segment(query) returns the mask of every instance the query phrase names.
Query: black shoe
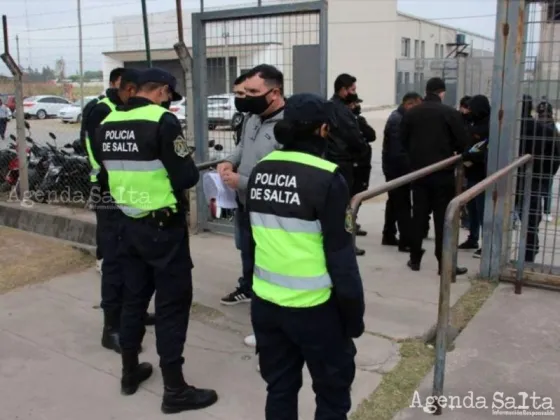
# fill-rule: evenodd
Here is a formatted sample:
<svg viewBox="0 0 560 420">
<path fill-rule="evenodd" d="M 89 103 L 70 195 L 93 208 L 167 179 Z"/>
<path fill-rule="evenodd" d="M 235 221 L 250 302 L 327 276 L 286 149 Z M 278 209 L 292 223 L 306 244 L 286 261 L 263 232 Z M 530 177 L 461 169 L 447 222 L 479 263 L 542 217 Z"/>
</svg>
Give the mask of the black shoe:
<svg viewBox="0 0 560 420">
<path fill-rule="evenodd" d="M 385 235 L 382 239 L 382 245 L 387 246 L 398 246 L 399 244 L 399 240 L 395 237 L 385 237 Z"/>
<path fill-rule="evenodd" d="M 247 293 L 242 291 L 240 288 L 236 288 L 236 290 L 222 298 L 220 302 L 222 305 L 231 306 L 243 303 L 247 303 L 251 302 L 251 295 Z"/>
<path fill-rule="evenodd" d="M 155 325 L 155 313 L 147 313 L 144 322 L 146 326 L 151 326 Z"/>
<path fill-rule="evenodd" d="M 421 264 L 419 263 L 421 262 L 414 262 L 411 260 L 410 259 L 407 263 L 407 266 L 413 271 L 420 271 Z"/>
<path fill-rule="evenodd" d="M 357 229 L 356 234 L 356 236 L 362 236 L 362 237 L 367 235 L 367 231 L 365 231 L 361 229 Z"/>
<path fill-rule="evenodd" d="M 119 341 L 119 335 L 118 331 L 108 327 L 104 327 L 103 330 L 101 343 L 104 348 L 115 351 L 117 353 L 121 354 L 121 349 Z"/>
<path fill-rule="evenodd" d="M 402 245 L 399 241 L 398 250 L 399 252 L 408 253 L 410 252 L 410 248 L 406 243 L 402 243 Z"/>
<path fill-rule="evenodd" d="M 457 247 L 459 248 L 457 249 L 466 250 L 477 250 L 479 247 L 479 245 L 477 241 L 473 241 L 473 240 L 468 239 Z"/>
<path fill-rule="evenodd" d="M 456 267 L 455 272 L 456 276 L 461 275 L 463 275 L 467 273 L 468 271 L 468 269 L 464 267 Z M 438 275 L 441 275 L 441 269 L 438 269 Z"/>
<path fill-rule="evenodd" d="M 153 371 L 152 364 L 145 362 L 138 364 L 126 372 L 125 373 L 123 369 L 123 374 L 121 380 L 121 395 L 132 395 L 136 393 L 141 383 L 148 379 L 151 375 Z"/>
<path fill-rule="evenodd" d="M 366 254 L 365 250 L 355 247 L 355 252 L 356 256 L 362 256 Z"/>
<path fill-rule="evenodd" d="M 474 252 L 473 257 L 474 258 L 480 259 L 481 257 L 481 252 L 482 250 L 480 248 Z"/>
<path fill-rule="evenodd" d="M 161 407 L 161 411 L 166 414 L 171 414 L 185 411 L 202 409 L 210 406 L 216 403 L 218 399 L 217 391 L 206 389 L 198 389 L 192 386 L 184 385 L 183 387 L 175 389 L 165 387 L 164 392 L 163 399 Z"/>
</svg>

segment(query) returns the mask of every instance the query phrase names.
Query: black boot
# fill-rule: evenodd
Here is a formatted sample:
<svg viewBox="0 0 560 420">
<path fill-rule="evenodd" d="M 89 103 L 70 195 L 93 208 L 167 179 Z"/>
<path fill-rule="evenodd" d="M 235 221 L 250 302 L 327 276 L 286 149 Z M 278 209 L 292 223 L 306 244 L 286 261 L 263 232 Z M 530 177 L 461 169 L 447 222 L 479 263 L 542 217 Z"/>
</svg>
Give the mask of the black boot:
<svg viewBox="0 0 560 420">
<path fill-rule="evenodd" d="M 382 245 L 387 246 L 398 246 L 399 244 L 399 240 L 394 236 L 383 236 L 382 239 Z"/>
<path fill-rule="evenodd" d="M 365 250 L 359 248 L 355 246 L 354 248 L 356 256 L 361 256 L 365 255 Z"/>
<path fill-rule="evenodd" d="M 145 325 L 147 326 L 151 326 L 155 325 L 155 313 L 146 313 L 145 321 Z"/>
<path fill-rule="evenodd" d="M 202 409 L 210 406 L 217 402 L 218 398 L 216 391 L 204 389 L 198 389 L 187 384 L 184 379 L 181 366 L 162 368 L 162 372 L 164 383 L 164 394 L 161 409 L 163 413 L 168 414 L 178 413 L 184 411 Z"/>
<path fill-rule="evenodd" d="M 120 314 L 115 311 L 104 310 L 104 324 L 101 343 L 103 347 L 107 349 L 112 350 L 120 354 L 121 353 L 121 349 L 119 341 L 119 322 Z"/>
<path fill-rule="evenodd" d="M 136 393 L 141 383 L 148 379 L 151 375 L 153 370 L 151 363 L 138 363 L 138 353 L 135 351 L 126 351 L 122 353 L 122 360 L 123 366 L 121 382 L 121 394 L 126 395 L 132 395 Z"/>
<path fill-rule="evenodd" d="M 356 224 L 356 236 L 367 236 L 367 231 L 362 230 L 360 224 Z"/>
<path fill-rule="evenodd" d="M 407 266 L 413 271 L 420 271 L 421 265 L 421 260 L 425 251 L 423 248 L 419 254 L 415 254 L 411 253 L 410 255 L 410 259 L 407 263 Z"/>
<path fill-rule="evenodd" d="M 466 267 L 458 267 L 458 265 L 455 269 L 455 274 L 456 276 L 461 275 L 467 274 L 468 270 Z M 438 268 L 438 275 L 441 275 L 441 268 Z"/>
</svg>

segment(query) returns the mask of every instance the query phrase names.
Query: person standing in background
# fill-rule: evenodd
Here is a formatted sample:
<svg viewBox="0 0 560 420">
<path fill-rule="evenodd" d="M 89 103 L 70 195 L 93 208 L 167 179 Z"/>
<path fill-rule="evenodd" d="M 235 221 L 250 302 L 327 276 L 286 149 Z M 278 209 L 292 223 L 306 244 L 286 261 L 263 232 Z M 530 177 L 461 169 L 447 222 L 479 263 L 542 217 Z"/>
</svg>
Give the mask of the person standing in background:
<svg viewBox="0 0 560 420">
<path fill-rule="evenodd" d="M 553 112 L 553 108 L 551 104 L 545 101 L 538 103 L 536 110 L 538 121 L 552 128 L 555 131 L 557 138 L 559 134 L 557 126 L 554 117 Z M 543 213 L 547 222 L 553 222 L 554 220 L 551 214 L 552 202 L 552 197 L 553 181 L 550 184 L 550 189 L 544 194 L 543 199 Z"/>
<path fill-rule="evenodd" d="M 10 117 L 10 112 L 6 105 L 3 104 L 2 100 L 0 100 L 0 139 L 5 140 L 5 134 L 7 126 L 9 115 Z"/>
<path fill-rule="evenodd" d="M 241 139 L 242 132 L 243 126 L 245 119 L 245 113 L 247 112 L 246 103 L 246 96 L 244 88 L 247 77 L 247 73 L 244 73 L 237 78 L 234 82 L 233 87 L 233 92 L 235 96 L 235 107 L 237 112 L 241 117 L 237 119 L 234 114 L 234 121 L 232 121 L 232 126 L 234 133 L 234 143 L 237 147 Z"/>
</svg>

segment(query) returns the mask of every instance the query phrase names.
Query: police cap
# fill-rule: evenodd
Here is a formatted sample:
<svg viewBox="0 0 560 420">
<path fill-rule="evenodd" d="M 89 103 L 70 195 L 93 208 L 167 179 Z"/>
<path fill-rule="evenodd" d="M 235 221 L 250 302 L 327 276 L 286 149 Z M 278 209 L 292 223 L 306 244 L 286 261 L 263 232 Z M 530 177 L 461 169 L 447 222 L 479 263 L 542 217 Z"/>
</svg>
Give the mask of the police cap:
<svg viewBox="0 0 560 420">
<path fill-rule="evenodd" d="M 170 91 L 172 94 L 172 101 L 177 101 L 182 99 L 182 97 L 176 90 L 177 85 L 177 81 L 175 77 L 170 73 L 162 69 L 158 68 L 150 68 L 141 72 L 138 77 L 138 86 L 139 88 L 148 83 L 158 83 L 163 84 L 169 86 Z"/>
<path fill-rule="evenodd" d="M 334 114 L 334 104 L 317 95 L 309 93 L 303 93 L 291 96 L 286 102 L 284 112 L 284 120 L 291 122 L 304 123 L 317 123 L 333 125 L 335 121 Z"/>
</svg>

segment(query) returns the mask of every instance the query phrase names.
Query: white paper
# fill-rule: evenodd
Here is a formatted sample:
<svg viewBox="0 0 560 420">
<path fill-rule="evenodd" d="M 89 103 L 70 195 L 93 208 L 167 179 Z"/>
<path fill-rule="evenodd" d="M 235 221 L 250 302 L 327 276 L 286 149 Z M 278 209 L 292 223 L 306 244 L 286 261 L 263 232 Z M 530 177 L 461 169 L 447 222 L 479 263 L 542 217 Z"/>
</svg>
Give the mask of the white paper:
<svg viewBox="0 0 560 420">
<path fill-rule="evenodd" d="M 214 198 L 218 210 L 223 209 L 233 209 L 237 208 L 236 195 L 235 191 L 223 183 L 218 173 L 214 171 L 210 172 L 206 172 L 203 176 L 203 188 L 204 194 L 208 203 Z"/>
</svg>

